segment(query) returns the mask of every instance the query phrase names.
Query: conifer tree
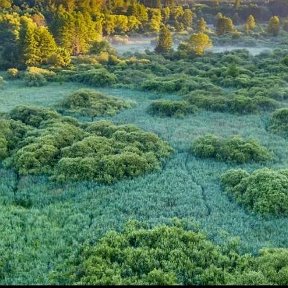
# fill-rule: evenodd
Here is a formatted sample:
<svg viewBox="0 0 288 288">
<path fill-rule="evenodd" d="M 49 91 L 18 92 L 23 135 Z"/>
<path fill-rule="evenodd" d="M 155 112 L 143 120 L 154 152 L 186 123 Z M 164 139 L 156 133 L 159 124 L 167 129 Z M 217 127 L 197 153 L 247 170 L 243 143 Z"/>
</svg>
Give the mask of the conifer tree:
<svg viewBox="0 0 288 288">
<path fill-rule="evenodd" d="M 165 53 L 169 52 L 172 48 L 173 42 L 172 36 L 170 30 L 164 25 L 162 25 L 161 28 L 159 35 L 158 43 L 156 48 L 155 49 L 156 52 L 159 53 Z"/>
<path fill-rule="evenodd" d="M 207 29 L 207 24 L 203 17 L 198 21 L 197 27 L 197 31 L 200 33 L 205 33 Z"/>
<path fill-rule="evenodd" d="M 256 22 L 254 16 L 252 15 L 250 15 L 247 19 L 245 26 L 245 31 L 248 32 L 254 30 L 256 26 Z"/>
<path fill-rule="evenodd" d="M 192 27 L 193 19 L 193 14 L 191 10 L 189 9 L 185 9 L 182 17 L 182 21 L 181 21 L 183 24 L 185 29 L 190 28 Z"/>
<path fill-rule="evenodd" d="M 24 17 L 21 18 L 20 23 L 21 23 L 19 39 L 19 48 L 21 56 L 23 63 L 24 64 L 28 66 L 37 66 L 41 61 L 40 55 L 35 35 L 36 25 L 32 20 L 24 16 Z"/>
<path fill-rule="evenodd" d="M 57 51 L 57 46 L 55 41 L 52 35 L 48 30 L 46 27 L 40 27 L 35 30 L 35 38 L 37 42 L 37 46 L 41 63 L 47 63 L 47 61 L 51 55 Z"/>
<path fill-rule="evenodd" d="M 267 30 L 268 33 L 274 35 L 272 36 L 277 36 L 279 34 L 280 30 L 280 20 L 278 16 L 274 16 L 270 18 Z"/>
<path fill-rule="evenodd" d="M 233 22 L 231 18 L 223 16 L 219 16 L 217 19 L 216 27 L 216 31 L 217 35 L 222 35 L 224 34 L 233 32 L 235 30 Z"/>
<path fill-rule="evenodd" d="M 241 0 L 235 0 L 234 7 L 237 9 L 239 9 L 241 4 Z"/>
</svg>

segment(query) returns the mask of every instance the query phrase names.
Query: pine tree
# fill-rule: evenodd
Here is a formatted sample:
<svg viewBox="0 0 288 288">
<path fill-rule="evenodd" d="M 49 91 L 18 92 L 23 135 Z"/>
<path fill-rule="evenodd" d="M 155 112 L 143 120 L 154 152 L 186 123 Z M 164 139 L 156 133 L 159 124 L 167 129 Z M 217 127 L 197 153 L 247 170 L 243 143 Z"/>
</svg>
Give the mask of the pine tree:
<svg viewBox="0 0 288 288">
<path fill-rule="evenodd" d="M 274 35 L 272 36 L 277 36 L 279 34 L 280 30 L 280 20 L 278 16 L 274 16 L 270 18 L 267 30 L 268 33 Z"/>
<path fill-rule="evenodd" d="M 198 21 L 197 29 L 198 33 L 205 33 L 207 29 L 207 24 L 203 17 Z"/>
<path fill-rule="evenodd" d="M 173 42 L 172 36 L 170 30 L 164 25 L 162 25 L 159 35 L 158 43 L 156 48 L 155 49 L 156 52 L 159 53 L 165 53 L 169 52 L 172 48 Z"/>
<path fill-rule="evenodd" d="M 19 39 L 19 48 L 21 56 L 23 63 L 24 64 L 28 66 L 38 66 L 41 61 L 40 54 L 35 36 L 36 27 L 37 27 L 35 23 L 30 19 L 25 16 L 21 18 L 20 23 L 21 23 Z"/>
<path fill-rule="evenodd" d="M 247 19 L 245 26 L 245 31 L 248 32 L 254 30 L 256 26 L 256 22 L 254 16 L 252 15 L 250 15 Z"/>
<path fill-rule="evenodd" d="M 41 63 L 47 63 L 48 60 L 51 55 L 57 51 L 57 46 L 55 41 L 52 35 L 48 30 L 46 27 L 39 27 L 39 28 L 35 30 L 35 38 L 37 42 L 37 46 Z"/>
<path fill-rule="evenodd" d="M 232 19 L 228 17 L 222 16 L 223 17 L 218 17 L 217 20 L 216 27 L 216 31 L 217 35 L 224 35 L 224 34 L 233 32 L 235 30 L 234 25 Z"/>
<path fill-rule="evenodd" d="M 185 8 L 184 13 L 182 17 L 182 21 L 181 21 L 183 24 L 185 29 L 190 28 L 192 27 L 193 19 L 193 14 L 191 10 L 190 9 L 186 9 Z"/>
<path fill-rule="evenodd" d="M 241 0 L 235 0 L 234 7 L 237 9 L 239 9 L 241 4 Z"/>
</svg>

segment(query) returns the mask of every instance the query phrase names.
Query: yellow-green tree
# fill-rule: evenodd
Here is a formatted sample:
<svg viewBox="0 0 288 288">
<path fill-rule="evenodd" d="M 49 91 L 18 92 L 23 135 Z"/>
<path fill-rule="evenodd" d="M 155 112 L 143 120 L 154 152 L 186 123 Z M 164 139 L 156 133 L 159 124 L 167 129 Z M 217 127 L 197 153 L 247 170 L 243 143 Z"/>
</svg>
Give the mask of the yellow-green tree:
<svg viewBox="0 0 288 288">
<path fill-rule="evenodd" d="M 216 30 L 217 35 L 221 35 L 233 32 L 235 29 L 233 22 L 231 18 L 220 15 L 217 17 Z"/>
<path fill-rule="evenodd" d="M 238 9 L 239 9 L 241 4 L 241 0 L 235 0 L 234 5 L 235 8 Z"/>
<path fill-rule="evenodd" d="M 169 52 L 172 48 L 173 41 L 171 33 L 168 28 L 164 25 L 162 25 L 159 35 L 158 43 L 156 48 L 155 49 L 156 52 L 159 53 L 165 53 Z"/>
<path fill-rule="evenodd" d="M 198 21 L 197 28 L 198 33 L 205 33 L 207 29 L 207 24 L 203 17 L 200 17 L 202 18 Z"/>
<path fill-rule="evenodd" d="M 179 46 L 179 50 L 181 51 L 181 50 L 188 54 L 189 55 L 194 55 L 201 56 L 204 54 L 205 50 L 212 47 L 212 42 L 208 35 L 203 33 L 194 33 L 196 34 L 192 34 L 190 38 Z"/>
<path fill-rule="evenodd" d="M 267 31 L 268 33 L 274 35 L 272 36 L 277 36 L 279 34 L 280 30 L 280 20 L 278 16 L 274 16 L 270 18 L 268 25 Z"/>
<path fill-rule="evenodd" d="M 245 24 L 245 30 L 246 32 L 253 31 L 255 29 L 256 25 L 256 21 L 253 15 L 250 15 L 247 19 L 246 23 Z"/>
</svg>

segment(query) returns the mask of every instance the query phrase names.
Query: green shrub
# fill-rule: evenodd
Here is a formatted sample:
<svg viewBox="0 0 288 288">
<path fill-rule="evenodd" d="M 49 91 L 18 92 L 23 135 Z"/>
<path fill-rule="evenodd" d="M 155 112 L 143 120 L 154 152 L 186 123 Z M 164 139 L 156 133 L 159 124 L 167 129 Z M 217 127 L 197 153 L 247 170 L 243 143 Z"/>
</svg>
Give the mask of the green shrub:
<svg viewBox="0 0 288 288">
<path fill-rule="evenodd" d="M 232 249 L 224 252 L 221 247 L 214 244 L 207 239 L 205 235 L 199 232 L 189 231 L 177 226 L 159 226 L 149 229 L 136 222 L 130 222 L 121 234 L 114 231 L 107 233 L 96 245 L 84 247 L 79 255 L 73 262 L 74 267 L 70 265 L 69 277 L 73 284 L 108 285 L 171 285 L 175 284 L 186 285 L 197 285 L 224 284 L 235 279 L 233 276 L 238 269 L 241 270 L 240 265 L 246 270 L 251 257 L 247 256 L 240 256 L 237 252 Z M 81 270 L 81 274 L 76 272 Z"/>
<path fill-rule="evenodd" d="M 150 106 L 149 105 L 148 112 L 154 115 L 165 116 L 170 117 L 177 116 L 175 117 L 183 116 L 188 114 L 195 113 L 196 109 L 196 106 L 192 105 L 185 101 L 181 101 L 163 100 L 156 100 L 158 101 L 154 101 Z"/>
<path fill-rule="evenodd" d="M 241 114 L 248 114 L 255 113 L 260 111 L 271 110 L 276 108 L 279 106 L 278 102 L 272 99 L 265 97 L 256 97 L 252 98 L 242 95 L 221 96 L 216 95 L 214 96 L 209 93 L 205 93 L 201 92 L 197 96 L 194 91 L 194 93 L 189 94 L 184 97 L 188 102 L 200 108 L 213 111 L 234 113 Z"/>
<path fill-rule="evenodd" d="M 269 125 L 268 130 L 276 134 L 278 134 L 285 137 L 288 137 L 288 110 L 287 108 L 283 108 L 275 111 L 272 115 Z"/>
<path fill-rule="evenodd" d="M 26 86 L 31 87 L 38 87 L 43 86 L 47 84 L 47 81 L 53 81 L 56 77 L 56 73 L 52 71 L 46 69 L 35 67 L 28 67 L 26 72 L 24 74 L 24 82 Z"/>
<path fill-rule="evenodd" d="M 236 285 L 264 285 L 262 284 L 271 285 L 281 285 L 286 286 L 288 282 L 288 277 L 287 273 L 288 265 L 288 250 L 284 248 L 265 248 L 260 250 L 260 255 L 254 259 L 252 263 L 251 268 L 243 273 L 236 272 L 238 276 L 234 277 L 235 280 L 233 284 Z"/>
<path fill-rule="evenodd" d="M 257 170 L 250 174 L 240 169 L 238 170 L 231 170 L 223 174 L 221 178 L 221 182 L 225 190 L 234 197 L 237 201 L 255 212 L 265 214 L 284 215 L 288 215 L 288 170 L 274 170 L 266 168 Z"/>
<path fill-rule="evenodd" d="M 83 83 L 96 87 L 100 87 L 109 86 L 116 83 L 117 81 L 117 77 L 104 68 L 100 68 L 102 69 L 96 69 L 85 71 L 78 73 L 72 77 L 72 80 L 82 83 Z"/>
<path fill-rule="evenodd" d="M 31 87 L 38 87 L 45 86 L 47 84 L 47 80 L 45 78 L 42 74 L 31 73 L 25 72 L 24 75 L 24 82 L 26 86 Z"/>
<path fill-rule="evenodd" d="M 102 94 L 92 90 L 83 89 L 75 92 L 70 95 L 64 99 L 60 105 L 61 110 L 67 111 L 73 113 L 77 113 L 88 116 L 94 117 L 104 115 L 114 115 L 120 111 L 124 109 L 131 108 L 133 103 L 130 101 L 125 101 L 116 97 L 106 96 Z"/>
<path fill-rule="evenodd" d="M 79 124 L 74 118 L 64 117 L 52 110 L 40 108 L 21 106 L 12 110 L 6 119 L 0 120 L 0 159 L 4 160 L 6 166 L 14 168 L 20 175 L 39 174 L 47 174 L 57 181 L 84 180 L 96 181 L 102 183 L 111 183 L 124 178 L 134 177 L 160 168 L 162 160 L 171 154 L 172 148 L 153 133 L 145 132 L 135 126 L 127 125 L 117 126 L 110 122 L 101 121 L 90 124 Z"/>
<path fill-rule="evenodd" d="M 145 225 L 135 221 L 130 221 L 121 233 L 114 231 L 110 231 L 95 244 L 85 244 L 71 260 L 65 262 L 64 267 L 67 272 L 64 280 L 63 271 L 55 274 L 58 283 L 69 280 L 69 284 L 84 285 L 167 285 L 199 285 L 252 284 L 256 285 L 265 284 L 287 285 L 288 249 L 262 249 L 259 256 L 252 256 L 247 254 L 241 255 L 238 251 L 237 246 L 231 241 L 224 246 L 220 246 L 213 243 L 201 232 L 185 229 L 184 225 L 175 221 L 174 225 L 160 225 L 150 229 Z"/>
<path fill-rule="evenodd" d="M 20 73 L 18 69 L 16 68 L 11 68 L 7 70 L 7 75 L 10 80 L 18 79 L 20 77 Z"/>
<path fill-rule="evenodd" d="M 203 158 L 213 158 L 217 160 L 224 161 L 234 162 L 239 163 L 245 163 L 253 161 L 256 162 L 260 162 L 264 161 L 271 160 L 271 155 L 267 149 L 259 144 L 256 140 L 252 139 L 248 140 L 245 140 L 239 136 L 236 136 L 228 138 L 221 138 L 214 135 L 206 135 L 201 137 L 194 142 L 192 146 L 192 152 L 197 156 Z"/>
<path fill-rule="evenodd" d="M 144 90 L 151 91 L 156 91 L 164 93 L 169 93 L 176 92 L 180 91 L 183 87 L 184 81 L 183 79 L 173 79 L 169 80 L 163 79 L 152 79 L 154 80 L 149 80 L 145 81 L 142 85 L 142 89 Z"/>
<path fill-rule="evenodd" d="M 18 106 L 9 112 L 9 117 L 14 120 L 19 121 L 20 121 L 25 124 L 28 125 L 38 128 L 44 122 L 53 119 L 58 119 L 62 116 L 61 115 L 54 111 L 50 109 L 40 108 L 41 107 L 23 106 Z"/>
</svg>

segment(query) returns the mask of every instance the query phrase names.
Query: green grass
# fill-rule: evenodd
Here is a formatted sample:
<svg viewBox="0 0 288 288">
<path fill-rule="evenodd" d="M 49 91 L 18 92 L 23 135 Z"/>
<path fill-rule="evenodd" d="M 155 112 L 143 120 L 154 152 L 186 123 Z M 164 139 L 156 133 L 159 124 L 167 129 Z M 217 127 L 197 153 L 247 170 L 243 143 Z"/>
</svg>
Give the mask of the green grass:
<svg viewBox="0 0 288 288">
<path fill-rule="evenodd" d="M 25 86 L 23 82 L 18 80 L 6 82 L 4 89 L 0 89 L 0 112 L 6 112 L 12 109 L 18 105 L 30 105 L 43 106 L 45 107 L 54 105 L 61 99 L 65 96 L 79 88 L 83 88 L 87 86 L 81 84 L 67 83 L 59 84 L 61 83 L 49 83 L 49 85 L 44 87 L 29 87 Z"/>
<path fill-rule="evenodd" d="M 225 241 L 229 235 L 240 237 L 242 251 L 257 253 L 260 247 L 288 247 L 288 218 L 268 217 L 264 218 L 246 210 L 231 199 L 221 190 L 219 178 L 227 169 L 241 168 L 251 171 L 264 167 L 287 168 L 288 154 L 287 140 L 279 136 L 271 134 L 265 130 L 269 114 L 239 116 L 226 113 L 200 112 L 180 119 L 155 117 L 147 114 L 146 110 L 153 100 L 160 98 L 181 99 L 174 95 L 167 96 L 153 93 L 108 88 L 96 90 L 105 94 L 136 101 L 137 105 L 131 109 L 123 111 L 113 117 L 100 117 L 96 119 L 109 119 L 118 124 L 133 123 L 147 131 L 152 131 L 169 142 L 176 151 L 161 171 L 152 173 L 129 180 L 121 181 L 111 186 L 101 185 L 89 182 L 60 185 L 50 182 L 44 177 L 22 177 L 15 191 L 15 176 L 12 171 L 0 170 L 0 247 L 1 255 L 0 266 L 9 263 L 6 275 L 0 275 L 0 284 L 47 284 L 53 282 L 51 275 L 63 261 L 73 255 L 84 241 L 93 243 L 107 231 L 111 229 L 121 229 L 128 219 L 142 220 L 152 225 L 168 222 L 170 218 L 177 217 L 189 220 L 195 219 L 203 230 L 208 233 L 209 238 L 217 242 Z M 258 164 L 234 165 L 206 159 L 197 159 L 189 153 L 191 143 L 200 136 L 208 133 L 226 137 L 237 134 L 247 138 L 255 138 L 275 154 L 274 162 Z M 53 106 L 66 95 L 85 86 L 70 84 L 53 84 L 40 88 L 25 88 L 18 82 L 8 82 L 5 89 L 0 91 L 0 111 L 7 111 L 20 104 L 30 104 L 42 106 Z M 28 209 L 15 205 L 15 198 L 28 198 L 33 205 Z"/>
</svg>

